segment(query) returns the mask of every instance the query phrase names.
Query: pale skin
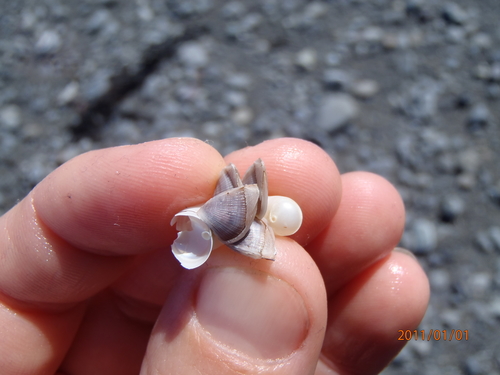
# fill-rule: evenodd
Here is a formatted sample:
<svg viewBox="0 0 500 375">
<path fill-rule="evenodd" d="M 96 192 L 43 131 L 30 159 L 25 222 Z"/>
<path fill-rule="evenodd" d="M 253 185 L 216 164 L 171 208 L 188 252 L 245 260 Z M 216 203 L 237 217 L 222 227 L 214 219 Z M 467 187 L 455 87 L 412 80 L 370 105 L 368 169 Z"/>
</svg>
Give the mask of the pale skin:
<svg viewBox="0 0 500 375">
<path fill-rule="evenodd" d="M 354 172 L 341 175 L 327 153 L 309 142 L 295 139 L 277 139 L 231 153 L 224 158 L 208 144 L 192 139 L 167 139 L 143 144 L 93 151 L 77 157 L 50 174 L 24 199 L 0 219 L 0 366 L 3 374 L 93 374 L 260 374 L 313 375 L 379 373 L 405 344 L 397 330 L 415 330 L 425 313 L 429 297 L 428 280 L 415 258 L 395 249 L 404 228 L 404 206 L 395 188 L 385 179 L 367 172 Z M 211 197 L 221 169 L 230 161 L 243 173 L 259 156 L 266 163 L 270 195 L 290 196 L 302 206 L 305 223 L 292 238 L 277 238 L 277 261 L 254 260 L 224 248 L 215 250 L 206 264 L 195 270 L 183 270 L 169 250 L 177 232 L 168 224 L 174 214 L 187 207 L 203 203 Z M 241 315 L 249 316 L 248 322 L 240 322 Z"/>
</svg>

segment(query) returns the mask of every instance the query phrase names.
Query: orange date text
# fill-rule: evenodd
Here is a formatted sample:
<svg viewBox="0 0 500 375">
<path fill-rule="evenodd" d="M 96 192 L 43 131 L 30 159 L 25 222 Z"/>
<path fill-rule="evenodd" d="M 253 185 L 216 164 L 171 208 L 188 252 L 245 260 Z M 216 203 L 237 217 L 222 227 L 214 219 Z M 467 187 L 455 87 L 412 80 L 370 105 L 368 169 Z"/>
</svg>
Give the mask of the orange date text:
<svg viewBox="0 0 500 375">
<path fill-rule="evenodd" d="M 437 330 L 431 329 L 429 330 L 398 330 L 399 335 L 398 340 L 401 341 L 417 340 L 428 341 L 432 340 L 437 341 L 463 341 L 461 340 L 468 341 L 469 337 L 468 336 L 469 333 L 468 330 Z"/>
</svg>

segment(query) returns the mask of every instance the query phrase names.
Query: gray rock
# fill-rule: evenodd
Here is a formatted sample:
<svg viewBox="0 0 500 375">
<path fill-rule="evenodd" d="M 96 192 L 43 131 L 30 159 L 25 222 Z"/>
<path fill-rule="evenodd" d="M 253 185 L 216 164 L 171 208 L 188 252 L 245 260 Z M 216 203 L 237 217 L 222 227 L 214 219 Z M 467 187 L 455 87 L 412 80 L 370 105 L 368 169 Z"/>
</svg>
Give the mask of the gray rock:
<svg viewBox="0 0 500 375">
<path fill-rule="evenodd" d="M 429 253 L 433 251 L 437 248 L 438 241 L 437 230 L 436 225 L 431 221 L 427 219 L 422 218 L 416 220 L 413 224 L 411 230 L 413 237 L 413 246 L 412 250 L 419 254 L 425 254 Z"/>
<path fill-rule="evenodd" d="M 433 291 L 438 292 L 445 292 L 449 290 L 451 283 L 450 275 L 448 270 L 442 269 L 435 269 L 428 272 L 429 280 L 430 284 Z"/>
<path fill-rule="evenodd" d="M 446 222 L 451 222 L 455 221 L 458 217 L 462 215 L 465 210 L 465 203 L 459 196 L 455 195 L 446 195 L 443 199 L 441 203 L 440 212 L 441 219 Z"/>
<path fill-rule="evenodd" d="M 311 71 L 314 70 L 318 62 L 317 51 L 311 48 L 304 48 L 297 53 L 295 59 L 295 64 L 299 67 L 307 71 Z"/>
<path fill-rule="evenodd" d="M 9 129 L 12 130 L 18 128 L 21 124 L 22 121 L 21 110 L 17 105 L 12 104 L 4 107 L 0 109 L 0 126 L 5 129 Z"/>
<path fill-rule="evenodd" d="M 372 97 L 379 92 L 379 85 L 375 80 L 365 79 L 356 81 L 352 84 L 350 88 L 350 92 L 355 96 L 362 99 L 367 99 Z"/>
<path fill-rule="evenodd" d="M 352 79 L 351 75 L 347 72 L 343 70 L 339 69 L 334 69 L 330 68 L 325 70 L 323 74 L 323 82 L 327 88 L 335 90 L 340 90 L 345 89 L 351 85 Z"/>
<path fill-rule="evenodd" d="M 359 113 L 359 108 L 357 102 L 350 95 L 344 94 L 332 94 L 324 97 L 318 112 L 317 124 L 323 130 L 331 133 L 339 130 L 355 119 Z"/>
<path fill-rule="evenodd" d="M 496 226 L 495 226 L 493 227 L 492 227 L 488 230 L 489 234 L 490 237 L 493 244 L 499 252 L 500 250 L 500 227 Z"/>
<path fill-rule="evenodd" d="M 57 97 L 57 101 L 59 105 L 66 105 L 74 101 L 77 97 L 79 95 L 80 87 L 79 83 L 75 81 L 71 81 L 73 82 L 68 83 L 58 95 Z"/>
<path fill-rule="evenodd" d="M 455 24 L 461 25 L 465 24 L 469 17 L 468 13 L 456 3 L 452 2 L 447 2 L 443 8 L 442 13 L 444 19 L 448 22 Z"/>
<path fill-rule="evenodd" d="M 481 250 L 487 253 L 493 253 L 495 249 L 495 246 L 492 240 L 487 231 L 481 231 L 476 234 L 475 239 L 476 244 L 478 245 Z"/>
<path fill-rule="evenodd" d="M 186 42 L 179 47 L 178 53 L 180 60 L 188 66 L 195 67 L 203 67 L 207 65 L 209 61 L 209 55 L 207 50 L 205 46 L 198 42 Z"/>
<path fill-rule="evenodd" d="M 488 107 L 483 103 L 479 103 L 472 107 L 468 115 L 467 125 L 469 130 L 474 131 L 482 129 L 486 127 L 490 123 L 491 119 L 491 113 Z"/>
<path fill-rule="evenodd" d="M 60 48 L 62 44 L 61 38 L 58 32 L 54 30 L 46 30 L 41 33 L 35 45 L 35 52 L 42 55 L 45 54 L 53 54 L 57 52 Z"/>
</svg>

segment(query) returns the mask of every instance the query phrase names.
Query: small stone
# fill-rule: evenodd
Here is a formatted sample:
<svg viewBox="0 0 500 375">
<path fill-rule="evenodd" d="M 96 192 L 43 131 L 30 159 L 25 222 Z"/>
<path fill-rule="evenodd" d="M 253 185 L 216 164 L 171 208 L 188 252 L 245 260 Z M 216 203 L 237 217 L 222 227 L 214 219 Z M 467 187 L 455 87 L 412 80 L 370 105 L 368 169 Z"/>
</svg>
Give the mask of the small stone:
<svg viewBox="0 0 500 375">
<path fill-rule="evenodd" d="M 467 290 L 468 295 L 473 298 L 478 298 L 483 297 L 488 294 L 491 288 L 492 282 L 492 276 L 485 272 L 480 272 L 471 275 L 468 277 L 465 286 Z"/>
<path fill-rule="evenodd" d="M 496 226 L 489 228 L 489 235 L 491 239 L 493 244 L 499 252 L 500 250 L 500 227 Z"/>
<path fill-rule="evenodd" d="M 214 138 L 220 137 L 223 131 L 223 127 L 220 123 L 211 121 L 203 124 L 201 128 L 202 131 L 206 136 Z"/>
<path fill-rule="evenodd" d="M 438 241 L 437 234 L 437 229 L 435 224 L 429 220 L 421 218 L 423 219 L 418 219 L 413 223 L 412 230 L 414 244 L 413 245 L 413 250 L 418 254 L 426 254 L 431 252 L 435 250 L 437 246 Z"/>
<path fill-rule="evenodd" d="M 59 105 L 66 105 L 74 101 L 77 97 L 79 93 L 80 86 L 77 82 L 73 81 L 69 83 L 68 83 L 59 94 L 57 98 L 57 101 Z"/>
<path fill-rule="evenodd" d="M 186 42 L 179 47 L 178 53 L 180 60 L 188 66 L 195 67 L 203 67 L 207 65 L 209 61 L 209 57 L 207 49 L 199 42 Z"/>
<path fill-rule="evenodd" d="M 448 271 L 443 269 L 435 269 L 429 272 L 429 281 L 433 291 L 440 291 L 445 292 L 449 290 L 451 284 L 450 279 L 450 275 Z"/>
<path fill-rule="evenodd" d="M 367 99 L 372 97 L 379 91 L 379 87 L 377 82 L 373 80 L 369 79 L 362 79 L 364 80 L 355 81 L 351 87 L 350 92 L 357 97 L 363 99 Z"/>
<path fill-rule="evenodd" d="M 317 51 L 311 48 L 305 48 L 303 49 L 297 53 L 295 60 L 295 64 L 299 67 L 307 71 L 313 71 L 317 64 Z"/>
<path fill-rule="evenodd" d="M 309 19 L 317 19 L 322 17 L 326 15 L 328 9 L 327 5 L 323 3 L 318 1 L 314 1 L 306 6 L 304 12 L 305 17 Z"/>
<path fill-rule="evenodd" d="M 319 109 L 318 118 L 317 122 L 319 127 L 325 131 L 330 132 L 334 132 L 342 128 L 357 117 L 359 113 L 359 108 L 357 103 L 350 95 L 344 94 L 333 94 L 324 97 Z"/>
<path fill-rule="evenodd" d="M 323 74 L 323 81 L 326 87 L 333 90 L 341 90 L 346 88 L 351 85 L 352 78 L 349 73 L 343 70 L 339 69 L 326 69 Z"/>
<path fill-rule="evenodd" d="M 24 137 L 31 139 L 33 139 L 37 138 L 41 135 L 42 135 L 44 130 L 42 126 L 40 124 L 36 123 L 29 123 L 24 126 L 23 127 L 23 133 Z"/>
<path fill-rule="evenodd" d="M 252 82 L 252 80 L 250 76 L 246 74 L 242 73 L 230 73 L 226 78 L 226 83 L 230 86 L 237 89 L 247 89 L 251 86 Z"/>
<path fill-rule="evenodd" d="M 483 363 L 479 359 L 474 357 L 475 356 L 469 356 L 465 361 L 465 370 L 467 375 L 482 375 L 486 374 Z"/>
<path fill-rule="evenodd" d="M 18 128 L 21 124 L 22 119 L 21 118 L 21 109 L 17 105 L 8 105 L 0 109 L 0 123 L 3 128 L 12 130 Z"/>
<path fill-rule="evenodd" d="M 233 113 L 231 117 L 232 121 L 238 125 L 243 126 L 250 124 L 254 117 L 254 115 L 252 109 L 248 107 L 241 107 L 236 109 Z"/>
<path fill-rule="evenodd" d="M 461 8 L 458 4 L 451 2 L 445 4 L 442 11 L 442 15 L 444 19 L 448 22 L 453 24 L 462 25 L 466 22 L 469 17 L 466 11 Z"/>
<path fill-rule="evenodd" d="M 495 246 L 488 232 L 484 231 L 481 231 L 476 234 L 475 239 L 475 240 L 477 244 L 481 250 L 487 253 L 493 253 Z"/>
<path fill-rule="evenodd" d="M 45 54 L 53 54 L 57 52 L 61 47 L 62 43 L 60 35 L 56 31 L 52 30 L 45 30 L 40 36 L 37 41 L 35 45 L 35 52 L 42 55 Z"/>
<path fill-rule="evenodd" d="M 243 15 L 244 15 L 247 10 L 245 5 L 243 2 L 239 1 L 231 1 L 224 5 L 221 10 L 223 17 L 230 19 L 235 18 L 237 18 Z"/>
<path fill-rule="evenodd" d="M 467 149 L 459 153 L 458 158 L 459 167 L 462 172 L 467 172 L 475 175 L 477 171 L 482 162 L 481 158 L 477 151 L 473 149 Z"/>
<path fill-rule="evenodd" d="M 461 320 L 461 316 L 460 311 L 459 311 L 455 309 L 446 309 L 440 313 L 440 316 L 442 321 L 445 326 L 453 328 L 459 328 L 460 326 Z"/>
<path fill-rule="evenodd" d="M 446 195 L 443 199 L 441 203 L 441 211 L 440 215 L 442 221 L 447 222 L 452 222 L 456 220 L 460 215 L 462 215 L 465 210 L 465 204 L 463 200 L 459 196 L 455 195 Z"/>
<path fill-rule="evenodd" d="M 248 101 L 247 98 L 246 94 L 243 93 L 238 91 L 227 91 L 224 96 L 225 102 L 234 107 L 242 107 L 246 105 Z"/>
<path fill-rule="evenodd" d="M 408 342 L 408 346 L 411 347 L 412 351 L 416 353 L 419 357 L 425 357 L 429 355 L 431 353 L 432 349 L 432 343 L 431 341 L 423 340 L 411 340 Z"/>
<path fill-rule="evenodd" d="M 474 106 L 469 112 L 467 125 L 469 130 L 474 131 L 482 129 L 486 127 L 489 123 L 491 119 L 491 114 L 487 106 L 483 103 L 479 103 Z"/>
<path fill-rule="evenodd" d="M 460 188 L 466 190 L 472 190 L 476 185 L 477 180 L 474 174 L 466 172 L 467 173 L 462 173 L 457 176 L 457 183 Z"/>
<path fill-rule="evenodd" d="M 490 312 L 494 317 L 499 318 L 500 318 L 500 297 L 496 297 L 490 302 L 489 307 Z"/>
</svg>

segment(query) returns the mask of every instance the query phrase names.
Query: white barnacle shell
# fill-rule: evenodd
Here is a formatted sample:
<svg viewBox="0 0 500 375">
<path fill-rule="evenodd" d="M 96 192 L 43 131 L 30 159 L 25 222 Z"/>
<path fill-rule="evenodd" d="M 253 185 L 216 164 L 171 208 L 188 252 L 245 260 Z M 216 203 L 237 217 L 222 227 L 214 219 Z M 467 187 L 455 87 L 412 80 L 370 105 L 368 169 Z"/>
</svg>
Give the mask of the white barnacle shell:
<svg viewBox="0 0 500 375">
<path fill-rule="evenodd" d="M 234 165 L 230 164 L 223 169 L 212 198 L 203 205 L 185 209 L 174 216 L 171 222 L 179 232 L 177 238 L 172 245 L 172 252 L 184 268 L 191 269 L 201 266 L 208 258 L 213 248 L 224 244 L 234 250 L 255 259 L 265 259 L 274 260 L 276 255 L 275 240 L 275 235 L 291 235 L 299 229 L 302 221 L 302 213 L 299 206 L 292 199 L 285 197 L 268 197 L 267 178 L 264 163 L 259 158 L 248 170 L 242 180 Z"/>
<path fill-rule="evenodd" d="M 197 213 L 201 206 L 196 206 L 184 210 L 175 215 L 172 219 L 170 225 L 176 224 L 176 228 L 179 232 L 177 238 L 172 245 L 172 251 L 174 255 L 179 261 L 184 268 L 189 269 L 197 268 L 206 262 L 212 251 L 214 242 L 212 234 L 209 228 L 199 217 Z"/>
</svg>

